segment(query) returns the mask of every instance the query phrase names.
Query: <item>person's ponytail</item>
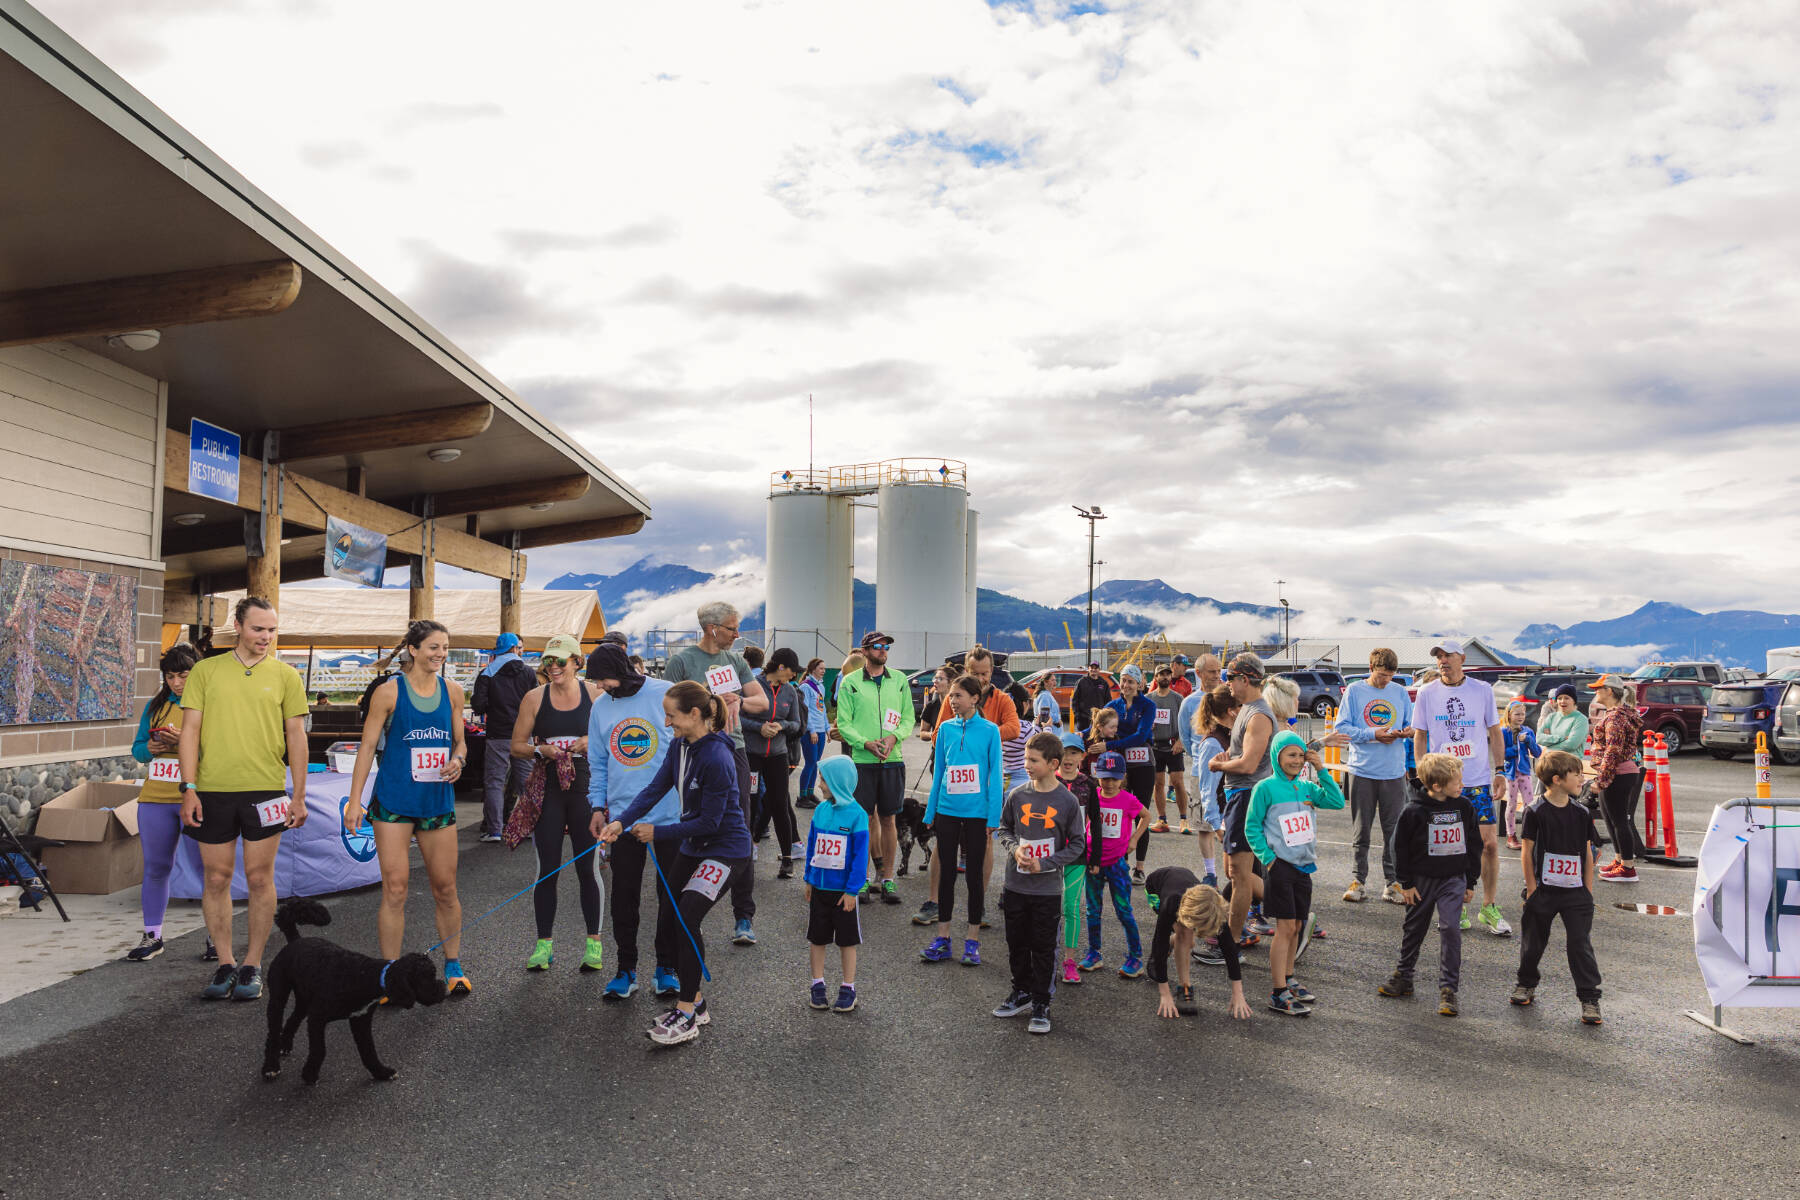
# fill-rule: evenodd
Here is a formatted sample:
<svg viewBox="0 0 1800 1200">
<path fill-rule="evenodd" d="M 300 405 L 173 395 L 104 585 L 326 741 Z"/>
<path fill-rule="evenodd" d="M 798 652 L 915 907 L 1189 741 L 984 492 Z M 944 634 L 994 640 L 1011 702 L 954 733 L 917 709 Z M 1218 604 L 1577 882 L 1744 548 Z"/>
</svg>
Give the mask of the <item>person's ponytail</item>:
<svg viewBox="0 0 1800 1200">
<path fill-rule="evenodd" d="M 709 695 L 709 723 L 714 732 L 723 731 L 726 727 L 728 716 L 728 709 L 723 699 L 717 695 Z"/>
</svg>

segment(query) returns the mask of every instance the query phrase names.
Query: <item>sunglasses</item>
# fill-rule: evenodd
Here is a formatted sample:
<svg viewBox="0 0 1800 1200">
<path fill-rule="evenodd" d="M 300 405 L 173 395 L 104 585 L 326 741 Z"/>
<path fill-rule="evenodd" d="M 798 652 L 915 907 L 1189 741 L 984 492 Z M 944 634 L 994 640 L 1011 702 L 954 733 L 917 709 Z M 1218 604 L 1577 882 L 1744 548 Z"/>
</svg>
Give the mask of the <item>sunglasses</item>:
<svg viewBox="0 0 1800 1200">
<path fill-rule="evenodd" d="M 545 656 L 540 659 L 546 668 L 553 667 L 561 667 L 569 664 L 574 661 L 573 658 L 561 658 Z"/>
</svg>

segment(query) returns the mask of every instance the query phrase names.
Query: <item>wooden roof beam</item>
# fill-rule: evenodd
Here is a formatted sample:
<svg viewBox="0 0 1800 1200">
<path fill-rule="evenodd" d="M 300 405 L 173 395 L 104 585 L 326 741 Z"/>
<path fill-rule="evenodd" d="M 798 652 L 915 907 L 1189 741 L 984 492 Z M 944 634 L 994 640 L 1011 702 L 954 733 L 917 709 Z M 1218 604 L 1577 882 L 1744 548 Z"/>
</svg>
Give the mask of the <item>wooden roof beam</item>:
<svg viewBox="0 0 1800 1200">
<path fill-rule="evenodd" d="M 293 304 L 303 282 L 301 268 L 292 261 L 280 260 L 129 277 L 0 293 L 0 347 L 60 341 L 83 335 L 102 335 L 277 314 Z"/>
<path fill-rule="evenodd" d="M 355 419 L 326 421 L 272 432 L 271 461 L 283 462 L 361 452 L 369 452 L 427 444 L 440 444 L 475 437 L 489 430 L 496 413 L 492 404 L 485 402 L 474 403 Z"/>
<path fill-rule="evenodd" d="M 592 476 L 578 474 L 545 479 L 526 480 L 509 483 L 433 493 L 432 513 L 439 517 L 458 516 L 542 503 L 557 503 L 581 499 L 591 490 Z M 411 508 L 421 507 L 416 501 L 405 506 Z"/>
<path fill-rule="evenodd" d="M 545 546 L 566 544 L 632 534 L 641 529 L 646 520 L 642 513 L 632 513 L 627 515 L 543 526 L 518 531 L 519 546 L 521 550 Z"/>
</svg>

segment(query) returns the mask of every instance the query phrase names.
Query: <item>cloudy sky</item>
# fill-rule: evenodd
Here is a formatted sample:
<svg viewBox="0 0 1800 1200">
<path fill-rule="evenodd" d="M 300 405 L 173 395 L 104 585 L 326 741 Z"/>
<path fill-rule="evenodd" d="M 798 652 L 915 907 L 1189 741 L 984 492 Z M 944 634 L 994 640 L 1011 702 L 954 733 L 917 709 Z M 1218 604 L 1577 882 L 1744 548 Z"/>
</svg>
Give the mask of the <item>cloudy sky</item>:
<svg viewBox="0 0 1800 1200">
<path fill-rule="evenodd" d="M 982 584 L 1056 603 L 1085 587 L 1085 537 L 1068 503 L 1102 503 L 1106 577 L 1161 577 L 1192 593 L 1272 603 L 1277 577 L 1307 613 L 1476 632 L 1617 615 L 1648 599 L 1793 612 L 1800 483 L 1800 110 L 1800 3 L 1369 3 L 768 0 L 673 5 L 393 3 L 383 0 L 37 0 L 41 8 L 206 143 L 588 445 L 652 501 L 657 519 L 636 539 L 533 554 L 534 583 L 565 569 L 613 571 L 645 552 L 710 569 L 759 559 L 768 473 L 806 463 L 809 392 L 820 464 L 916 454 L 965 458 L 983 529 Z M 873 523 L 858 548 L 859 575 L 874 576 Z"/>
</svg>

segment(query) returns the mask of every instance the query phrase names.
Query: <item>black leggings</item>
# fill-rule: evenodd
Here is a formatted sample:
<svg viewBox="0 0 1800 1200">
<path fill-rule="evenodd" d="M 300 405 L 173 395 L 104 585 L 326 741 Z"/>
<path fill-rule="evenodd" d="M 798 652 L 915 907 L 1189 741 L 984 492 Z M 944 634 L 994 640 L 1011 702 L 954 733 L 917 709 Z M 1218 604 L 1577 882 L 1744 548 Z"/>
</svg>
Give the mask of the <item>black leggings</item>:
<svg viewBox="0 0 1800 1200">
<path fill-rule="evenodd" d="M 798 840 L 794 813 L 789 800 L 789 762 L 784 750 L 782 754 L 769 756 L 747 755 L 750 771 L 763 781 L 754 835 L 759 841 L 767 831 L 772 820 L 779 843 L 779 857 L 788 858 L 793 843 Z"/>
<path fill-rule="evenodd" d="M 581 790 L 564 791 L 546 786 L 541 813 L 533 833 L 540 880 L 532 891 L 538 939 L 551 938 L 557 907 L 557 884 L 562 874 L 573 874 L 578 881 L 581 909 L 589 936 L 599 936 L 602 916 L 601 894 L 596 873 L 595 853 L 585 853 L 596 844 L 590 829 L 591 811 L 585 792 L 585 771 L 576 781 Z M 549 878 L 541 878 L 562 865 L 562 844 L 565 831 L 580 862 Z"/>
<path fill-rule="evenodd" d="M 638 961 L 638 935 L 644 875 L 650 875 L 650 889 L 656 894 L 658 913 L 669 907 L 657 874 L 657 866 L 648 862 L 652 858 L 666 870 L 672 866 L 676 856 L 675 842 L 665 841 L 660 848 L 653 842 L 645 845 L 627 832 L 613 846 L 611 852 L 613 930 L 617 948 L 619 970 L 635 971 Z M 654 929 L 656 969 L 672 968 L 676 960 L 674 943 L 666 937 L 659 920 Z"/>
<path fill-rule="evenodd" d="M 1156 770 L 1153 762 L 1127 765 L 1123 789 L 1134 795 L 1147 809 L 1152 807 Z M 1135 859 L 1140 868 L 1145 861 L 1151 837 L 1147 834 L 1136 844 Z"/>
<path fill-rule="evenodd" d="M 674 907 L 665 903 L 660 909 L 657 940 L 674 942 L 681 1000 L 691 1004 L 698 996 L 702 977 L 701 964 L 705 944 L 701 928 L 702 921 L 729 885 L 729 880 L 722 884 L 711 900 L 701 891 L 687 889 L 687 885 L 702 862 L 714 861 L 726 868 L 733 878 L 750 870 L 750 858 L 724 859 L 701 859 L 684 853 L 674 857 L 674 869 L 668 873 L 668 884 L 679 901 Z"/>
<path fill-rule="evenodd" d="M 940 921 L 949 921 L 953 911 L 957 876 L 958 848 L 966 855 L 965 877 L 968 897 L 968 924 L 978 927 L 984 915 L 984 879 L 983 870 L 988 841 L 988 830 L 984 819 L 949 816 L 939 813 L 934 818 L 933 829 L 936 835 L 936 852 L 934 858 L 939 874 L 937 899 Z"/>
<path fill-rule="evenodd" d="M 1644 775 L 1641 771 L 1628 774 L 1617 774 L 1604 791 L 1602 798 L 1602 808 L 1615 851 L 1622 859 L 1633 860 L 1644 856 L 1645 850 L 1640 834 L 1635 824 L 1635 814 L 1643 788 Z"/>
</svg>

